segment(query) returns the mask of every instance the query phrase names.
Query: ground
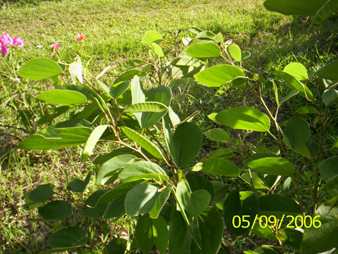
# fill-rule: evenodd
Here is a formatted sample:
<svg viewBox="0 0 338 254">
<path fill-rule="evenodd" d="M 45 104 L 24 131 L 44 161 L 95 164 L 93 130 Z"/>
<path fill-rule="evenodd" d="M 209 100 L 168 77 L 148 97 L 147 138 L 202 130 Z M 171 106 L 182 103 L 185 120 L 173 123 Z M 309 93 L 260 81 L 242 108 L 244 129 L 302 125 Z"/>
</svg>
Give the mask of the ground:
<svg viewBox="0 0 338 254">
<path fill-rule="evenodd" d="M 35 242 L 44 232 L 44 225 L 36 221 L 37 215 L 25 209 L 23 195 L 25 191 L 32 189 L 35 185 L 51 181 L 60 187 L 74 176 L 86 176 L 86 166 L 81 162 L 78 150 L 69 150 L 62 152 L 62 156 L 57 152 L 42 154 L 10 150 L 11 143 L 15 143 L 17 139 L 12 133 L 22 133 L 16 119 L 16 109 L 7 105 L 20 93 L 31 93 L 36 87 L 23 87 L 8 70 L 16 69 L 22 62 L 35 56 L 49 56 L 54 58 L 50 45 L 55 42 L 60 42 L 60 60 L 71 63 L 78 53 L 85 62 L 90 64 L 89 68 L 96 74 L 107 65 L 119 64 L 129 59 L 147 55 L 140 42 L 142 36 L 146 30 L 157 30 L 165 35 L 165 43 L 178 42 L 190 27 L 198 27 L 222 32 L 226 38 L 233 39 L 243 48 L 246 55 L 259 60 L 256 67 L 268 66 L 271 59 L 278 60 L 279 55 L 286 55 L 291 58 L 295 57 L 283 40 L 292 39 L 293 35 L 288 25 L 291 18 L 265 11 L 261 0 L 145 0 L 63 0 L 59 1 L 46 1 L 33 5 L 6 5 L 0 11 L 0 30 L 25 38 L 26 46 L 15 54 L 18 61 L 9 67 L 5 59 L 1 59 L 0 66 L 0 153 L 4 154 L 0 159 L 0 252 L 12 247 L 28 248 L 33 252 Z M 88 39 L 80 43 L 74 40 L 77 33 L 84 33 Z"/>
</svg>

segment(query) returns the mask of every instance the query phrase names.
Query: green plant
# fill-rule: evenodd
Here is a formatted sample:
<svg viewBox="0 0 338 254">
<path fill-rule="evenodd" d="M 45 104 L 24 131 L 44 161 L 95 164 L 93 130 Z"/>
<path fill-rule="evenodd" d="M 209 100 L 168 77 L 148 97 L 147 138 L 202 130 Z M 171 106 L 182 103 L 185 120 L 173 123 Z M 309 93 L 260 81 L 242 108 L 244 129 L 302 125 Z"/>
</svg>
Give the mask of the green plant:
<svg viewBox="0 0 338 254">
<path fill-rule="evenodd" d="M 63 75 L 65 70 L 56 62 L 46 59 L 33 59 L 21 67 L 18 74 L 23 78 L 36 81 L 47 80 L 56 88 L 41 92 L 36 99 L 41 101 L 49 121 L 42 124 L 40 131 L 24 139 L 20 145 L 24 149 L 39 150 L 59 149 L 84 144 L 82 160 L 92 160 L 96 167 L 95 171 L 97 188 L 77 210 L 80 215 L 92 221 L 123 217 L 125 213 L 134 219 L 137 225 L 129 230 L 127 242 L 114 238 L 110 246 L 117 249 L 115 253 L 136 252 L 148 253 L 155 252 L 176 254 L 183 253 L 233 253 L 235 249 L 233 238 L 239 236 L 244 238 L 257 237 L 264 239 L 266 245 L 256 246 L 244 253 L 274 253 L 299 250 L 303 253 L 316 253 L 337 248 L 338 243 L 334 236 L 337 231 L 337 178 L 336 162 L 337 134 L 333 127 L 337 119 L 331 117 L 335 111 L 337 99 L 336 82 L 336 61 L 328 65 L 312 75 L 300 62 L 289 63 L 283 70 L 276 70 L 272 73 L 255 73 L 245 66 L 244 55 L 239 46 L 231 41 L 224 41 L 223 35 L 194 29 L 194 37 L 185 39 L 187 46 L 178 57 L 170 59 L 160 45 L 161 35 L 153 31 L 147 32 L 141 42 L 148 48 L 153 60 L 139 63 L 135 67 L 120 74 L 110 86 L 101 80 L 106 74 L 106 70 L 96 77 L 90 76 L 79 60 L 71 64 L 69 68 L 74 84 L 68 86 Z M 74 221 L 69 221 L 70 226 L 59 229 L 58 221 L 68 219 L 74 212 L 72 205 L 66 201 L 53 199 L 53 190 L 51 185 L 43 185 L 27 194 L 27 206 L 37 207 L 40 215 L 55 226 L 48 240 L 50 250 L 67 250 L 85 246 L 88 241 L 88 229 L 86 225 L 76 226 Z M 204 112 L 197 122 L 194 112 L 181 121 L 176 107 L 179 103 L 175 98 L 181 91 L 180 85 L 190 81 L 196 86 L 210 87 L 209 96 L 224 96 L 228 90 L 245 86 L 250 92 L 245 101 L 253 101 L 261 105 L 245 105 L 228 107 L 216 112 Z M 289 216 L 295 216 L 306 213 L 312 221 L 311 229 L 304 227 L 304 235 L 296 228 L 288 228 L 283 218 Z M 310 182 L 312 196 L 308 204 L 291 194 L 304 179 Z M 84 192 L 90 178 L 89 174 L 85 180 L 76 179 L 67 186 L 71 192 Z M 105 141 L 110 149 L 109 153 L 96 155 L 96 146 L 100 140 Z M 255 219 L 270 217 L 266 227 Z M 247 225 L 236 226 L 234 218 L 238 218 Z M 224 230 L 234 237 L 224 238 Z M 321 84 L 315 87 L 311 83 Z"/>
</svg>

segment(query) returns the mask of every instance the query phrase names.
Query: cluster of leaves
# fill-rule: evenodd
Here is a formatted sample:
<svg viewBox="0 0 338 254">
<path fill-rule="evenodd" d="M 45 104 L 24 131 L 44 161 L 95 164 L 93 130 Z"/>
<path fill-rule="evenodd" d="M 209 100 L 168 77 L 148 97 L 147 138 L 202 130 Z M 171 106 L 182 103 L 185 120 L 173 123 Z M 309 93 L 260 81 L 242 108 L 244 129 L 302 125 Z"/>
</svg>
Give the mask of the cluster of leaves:
<svg viewBox="0 0 338 254">
<path fill-rule="evenodd" d="M 338 219 L 337 214 L 338 187 L 337 155 L 338 142 L 334 126 L 338 95 L 336 87 L 338 80 L 338 59 L 311 74 L 300 62 L 292 62 L 283 69 L 268 73 L 256 73 L 246 68 L 240 47 L 234 42 L 224 40 L 223 35 L 194 29 L 192 38 L 184 38 L 185 49 L 176 58 L 170 58 L 161 47 L 162 36 L 154 31 L 147 32 L 142 41 L 154 61 L 140 63 L 122 73 L 109 85 L 101 79 L 106 75 L 106 69 L 95 78 L 85 75 L 84 67 L 79 59 L 68 66 L 73 82 L 72 86 L 64 82 L 65 67 L 49 59 L 33 59 L 22 66 L 17 74 L 26 80 L 52 82 L 54 87 L 35 96 L 45 110 L 49 125 L 23 140 L 20 145 L 23 149 L 38 150 L 61 149 L 84 144 L 82 159 L 91 161 L 96 165 L 95 180 L 97 190 L 91 194 L 79 209 L 79 214 L 91 220 L 119 218 L 126 214 L 135 219 L 137 227 L 127 235 L 127 242 L 114 238 L 110 246 L 114 253 L 137 252 L 145 253 L 199 254 L 231 253 L 235 246 L 223 236 L 225 231 L 233 236 L 258 237 L 274 245 L 263 245 L 244 253 L 273 253 L 284 252 L 290 249 L 304 253 L 317 253 L 337 248 Z M 202 112 L 207 116 L 202 124 L 194 121 L 196 115 L 192 114 L 181 121 L 179 111 L 175 110 L 175 97 L 187 82 L 209 89 L 209 96 L 219 96 L 219 91 L 244 86 L 252 91 L 261 105 L 244 105 L 237 107 L 226 107 L 218 112 Z M 270 214 L 281 218 L 283 214 L 293 215 L 304 214 L 321 215 L 322 225 L 321 229 L 295 229 L 267 227 L 235 228 L 232 222 L 235 215 L 250 215 L 251 224 L 257 214 Z M 71 204 L 65 200 L 54 200 L 52 186 L 47 184 L 38 187 L 27 194 L 27 206 L 37 208 L 42 218 L 56 223 L 69 217 L 74 211 Z M 48 237 L 49 250 L 66 250 L 86 246 L 88 229 L 73 224 L 64 228 L 57 227 Z M 313 182 L 312 190 L 313 196 L 310 206 L 304 205 L 302 200 L 296 200 L 290 191 L 303 175 L 307 175 Z M 76 179 L 67 187 L 74 192 L 84 192 L 90 179 L 90 175 L 84 180 Z M 99 141 L 110 144 L 113 150 L 106 154 L 96 154 L 96 147 Z"/>
<path fill-rule="evenodd" d="M 34 59 L 22 66 L 18 74 L 24 78 L 37 81 L 51 79 L 57 88 L 42 92 L 35 98 L 46 104 L 46 111 L 60 111 L 69 116 L 69 120 L 59 122 L 23 140 L 21 148 L 37 150 L 57 149 L 84 144 L 82 157 L 87 160 L 93 158 L 98 141 L 112 142 L 114 149 L 111 153 L 95 156 L 96 172 L 96 184 L 102 187 L 90 195 L 81 209 L 81 214 L 89 218 L 118 218 L 126 214 L 137 219 L 135 231 L 130 234 L 128 250 L 139 250 L 144 254 L 156 249 L 161 253 L 215 253 L 230 248 L 223 240 L 224 229 L 235 235 L 253 235 L 278 242 L 282 247 L 302 248 L 303 253 L 316 253 L 337 247 L 337 241 L 332 238 L 332 234 L 337 231 L 336 202 L 338 173 L 335 166 L 338 160 L 337 156 L 331 156 L 337 144 L 327 144 L 327 134 L 313 133 L 312 128 L 327 129 L 330 122 L 330 109 L 336 107 L 338 93 L 336 89 L 338 61 L 321 68 L 310 80 L 323 81 L 322 87 L 312 91 L 309 87 L 309 77 L 307 69 L 300 63 L 294 62 L 267 76 L 252 73 L 242 67 L 242 52 L 238 45 L 230 41 L 224 41 L 222 35 L 204 31 L 196 31 L 196 35 L 177 58 L 169 60 L 158 43 L 163 37 L 155 32 L 147 32 L 142 40 L 156 60 L 151 64 L 128 70 L 117 77 L 113 85 L 109 86 L 99 79 L 89 80 L 83 78 L 82 64 L 78 60 L 70 65 L 70 74 L 78 84 L 69 86 L 61 83 L 61 76 L 64 72 L 57 62 L 47 59 Z M 182 121 L 172 107 L 176 90 L 170 83 L 192 78 L 198 84 L 212 89 L 233 88 L 243 84 L 256 91 L 265 112 L 254 106 L 231 107 L 209 114 L 210 124 L 204 135 L 209 141 L 217 145 L 218 149 L 209 151 L 200 161 L 196 161 L 203 144 L 203 132 L 193 120 L 193 115 Z M 267 228 L 235 229 L 232 223 L 233 215 L 250 214 L 254 218 L 256 214 L 291 214 L 310 213 L 302 209 L 298 202 L 283 193 L 302 172 L 300 168 L 305 167 L 316 180 L 314 188 L 313 213 L 322 215 L 324 226 L 320 229 L 305 229 L 304 237 L 298 230 Z M 27 195 L 30 206 L 39 207 L 39 214 L 46 220 L 63 220 L 72 213 L 71 205 L 63 200 L 50 200 L 53 193 L 50 185 L 42 185 Z M 48 243 L 53 250 L 74 248 L 85 244 L 85 230 L 73 226 L 51 233 Z M 304 97 L 303 105 L 294 111 L 294 115 L 279 122 L 279 111 L 296 96 Z M 83 181 L 78 179 L 71 183 L 70 190 L 82 192 L 88 182 L 89 178 Z M 241 189 L 229 190 L 225 182 L 238 180 L 248 184 Z M 327 200 L 322 204 L 318 189 L 328 191 Z M 265 253 L 265 249 L 275 253 L 272 247 L 263 247 L 247 253 Z M 274 103 L 268 107 L 265 97 L 271 93 Z M 145 84 L 151 85 L 155 81 L 156 87 L 144 90 Z M 302 157 L 295 164 L 293 152 Z M 255 134 L 255 142 L 249 139 Z M 321 94 L 321 101 L 315 94 Z"/>
</svg>

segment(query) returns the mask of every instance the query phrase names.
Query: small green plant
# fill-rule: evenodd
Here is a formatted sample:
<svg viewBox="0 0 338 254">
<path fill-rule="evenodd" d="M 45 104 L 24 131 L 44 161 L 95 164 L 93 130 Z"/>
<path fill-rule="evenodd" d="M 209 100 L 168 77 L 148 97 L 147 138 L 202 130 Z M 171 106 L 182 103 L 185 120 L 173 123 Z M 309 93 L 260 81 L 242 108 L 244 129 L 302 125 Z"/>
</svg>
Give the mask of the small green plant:
<svg viewBox="0 0 338 254">
<path fill-rule="evenodd" d="M 135 227 L 128 228 L 127 235 L 113 237 L 107 249 L 108 253 L 143 253 L 198 254 L 235 253 L 235 239 L 257 237 L 263 240 L 263 246 L 256 245 L 243 253 L 284 253 L 288 252 L 317 253 L 337 248 L 338 217 L 336 212 L 337 198 L 337 134 L 334 128 L 337 98 L 337 61 L 325 66 L 317 72 L 309 74 L 305 66 L 297 62 L 289 63 L 284 69 L 271 72 L 255 73 L 245 66 L 245 52 L 231 40 L 225 42 L 222 34 L 192 29 L 193 38 L 184 38 L 186 48 L 172 60 L 161 46 L 162 36 L 154 31 L 147 32 L 142 41 L 151 56 L 152 61 L 142 62 L 122 73 L 109 85 L 102 80 L 107 74 L 107 69 L 94 78 L 84 68 L 79 58 L 67 67 L 47 59 L 33 59 L 21 67 L 18 74 L 25 79 L 52 83 L 53 88 L 40 93 L 35 98 L 40 101 L 48 120 L 39 126 L 40 130 L 22 141 L 20 145 L 23 149 L 38 150 L 61 149 L 84 144 L 81 158 L 95 163 L 95 191 L 76 208 L 67 200 L 55 199 L 52 185 L 41 185 L 27 194 L 27 206 L 33 208 L 38 207 L 39 214 L 53 226 L 48 239 L 48 249 L 56 251 L 88 247 L 89 225 L 70 218 L 75 215 L 93 222 L 128 216 L 135 222 Z M 207 87 L 206 96 L 217 98 L 225 96 L 230 89 L 245 88 L 248 92 L 240 106 L 232 106 L 211 104 L 199 117 L 191 112 L 181 121 L 182 115 L 177 109 L 180 102 L 176 98 L 182 95 L 182 90 L 187 81 L 195 87 Z M 90 173 L 84 180 L 75 179 L 66 187 L 72 192 L 83 193 L 90 180 Z M 310 201 L 306 203 L 294 192 L 304 179 L 310 183 Z M 108 153 L 99 153 L 98 141 L 108 147 Z M 73 84 L 69 86 L 65 72 L 68 67 Z M 59 221 L 68 220 L 67 226 L 60 228 Z"/>
</svg>

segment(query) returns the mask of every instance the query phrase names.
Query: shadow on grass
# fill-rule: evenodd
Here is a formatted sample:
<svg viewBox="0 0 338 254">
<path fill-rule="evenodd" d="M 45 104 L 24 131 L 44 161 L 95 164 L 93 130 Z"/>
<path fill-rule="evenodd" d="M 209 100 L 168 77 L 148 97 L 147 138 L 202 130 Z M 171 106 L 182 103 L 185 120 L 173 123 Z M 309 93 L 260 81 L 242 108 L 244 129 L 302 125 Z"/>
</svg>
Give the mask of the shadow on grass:
<svg viewBox="0 0 338 254">
<path fill-rule="evenodd" d="M 280 16 L 276 16 L 276 19 L 267 19 L 263 17 L 254 18 L 254 28 L 252 32 L 244 36 L 231 34 L 220 25 L 216 24 L 211 28 L 215 32 L 222 32 L 226 37 L 233 38 L 241 44 L 242 50 L 251 56 L 243 62 L 248 68 L 258 72 L 262 72 L 269 69 L 274 66 L 281 64 L 287 64 L 290 60 L 303 62 L 305 65 L 312 66 L 319 64 L 326 64 L 322 61 L 323 57 L 327 57 L 326 60 L 331 60 L 338 52 L 338 44 L 337 40 L 338 32 L 338 17 L 334 17 L 320 24 L 311 23 L 311 20 L 299 17 L 295 17 L 292 22 L 287 22 L 279 26 Z"/>
</svg>

